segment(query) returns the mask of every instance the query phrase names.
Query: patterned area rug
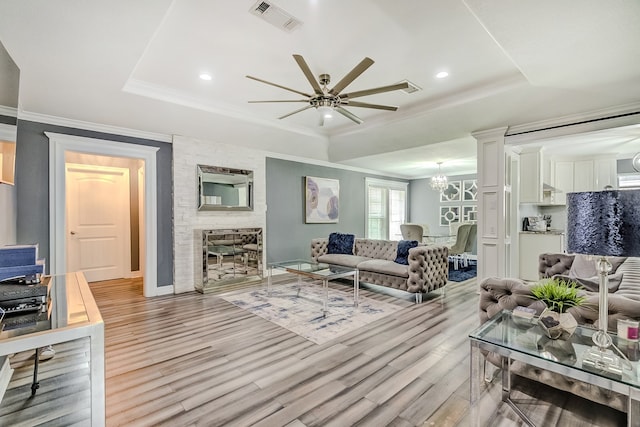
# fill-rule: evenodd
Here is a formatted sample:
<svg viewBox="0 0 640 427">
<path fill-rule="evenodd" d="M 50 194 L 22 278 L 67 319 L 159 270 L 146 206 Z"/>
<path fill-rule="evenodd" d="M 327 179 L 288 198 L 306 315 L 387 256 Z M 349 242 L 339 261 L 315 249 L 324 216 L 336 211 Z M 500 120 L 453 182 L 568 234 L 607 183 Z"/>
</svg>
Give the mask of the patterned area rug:
<svg viewBox="0 0 640 427">
<path fill-rule="evenodd" d="M 464 267 L 460 266 L 458 270 L 454 270 L 453 263 L 449 262 L 449 281 L 458 282 L 462 282 L 470 279 L 476 277 L 477 273 L 477 262 L 470 260 L 468 267 Z"/>
<path fill-rule="evenodd" d="M 329 288 L 328 311 L 326 318 L 322 313 L 323 303 L 322 283 L 303 282 L 299 292 L 297 282 L 272 285 L 271 296 L 267 295 L 266 286 L 261 288 L 230 292 L 219 296 L 229 302 L 291 331 L 317 344 L 321 344 L 330 340 L 348 333 L 367 324 L 382 318 L 400 309 L 400 306 L 367 298 L 361 295 L 359 299 L 359 304 L 358 308 L 353 308 L 353 293 Z"/>
</svg>

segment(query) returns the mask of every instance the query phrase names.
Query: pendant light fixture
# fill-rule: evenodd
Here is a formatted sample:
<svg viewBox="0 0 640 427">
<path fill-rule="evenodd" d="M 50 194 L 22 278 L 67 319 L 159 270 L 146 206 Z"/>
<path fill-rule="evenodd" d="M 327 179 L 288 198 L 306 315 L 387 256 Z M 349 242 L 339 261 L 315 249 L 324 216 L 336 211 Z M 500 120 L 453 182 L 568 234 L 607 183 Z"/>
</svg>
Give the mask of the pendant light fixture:
<svg viewBox="0 0 640 427">
<path fill-rule="evenodd" d="M 441 170 L 441 166 L 442 162 L 438 162 L 438 174 L 432 177 L 430 184 L 432 189 L 441 192 L 445 190 L 448 186 L 448 181 L 446 176 L 442 174 Z"/>
</svg>

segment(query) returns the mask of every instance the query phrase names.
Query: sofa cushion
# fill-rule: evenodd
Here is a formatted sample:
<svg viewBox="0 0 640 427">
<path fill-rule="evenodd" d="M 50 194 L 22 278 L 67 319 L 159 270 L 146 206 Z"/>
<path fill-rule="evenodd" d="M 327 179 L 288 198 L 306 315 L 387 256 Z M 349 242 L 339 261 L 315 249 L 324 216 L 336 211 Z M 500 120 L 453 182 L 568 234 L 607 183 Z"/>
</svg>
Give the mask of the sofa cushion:
<svg viewBox="0 0 640 427">
<path fill-rule="evenodd" d="M 354 234 L 346 234 L 333 232 L 329 236 L 327 251 L 328 254 L 353 254 L 353 250 L 355 238 Z"/>
<path fill-rule="evenodd" d="M 318 262 L 349 267 L 353 268 L 357 268 L 360 263 L 364 261 L 370 260 L 370 258 L 357 256 L 353 255 L 339 254 L 325 254 L 318 257 Z"/>
<path fill-rule="evenodd" d="M 410 249 L 418 246 L 418 241 L 414 240 L 399 240 L 397 250 L 397 255 L 395 261 L 396 263 L 401 264 L 408 265 L 409 248 Z"/>
<path fill-rule="evenodd" d="M 578 254 L 575 256 L 568 275 L 572 278 L 584 278 L 582 279 L 597 277 L 598 275 L 597 265 L 598 257 L 594 256 Z M 624 257 L 607 257 L 608 261 L 612 264 L 612 269 L 609 275 L 616 273 L 618 267 L 627 259 Z"/>
<path fill-rule="evenodd" d="M 587 290 L 594 292 L 599 292 L 599 276 L 587 277 L 572 277 L 564 275 L 555 275 L 552 277 L 575 283 L 583 287 Z M 623 276 L 622 272 L 617 273 L 608 275 L 608 292 L 610 293 L 617 292 L 620 285 L 622 281 Z"/>
<path fill-rule="evenodd" d="M 391 261 L 379 259 L 368 259 L 368 260 L 360 262 L 357 266 L 359 270 L 363 271 L 367 271 L 395 276 L 409 278 L 408 266 Z"/>
</svg>

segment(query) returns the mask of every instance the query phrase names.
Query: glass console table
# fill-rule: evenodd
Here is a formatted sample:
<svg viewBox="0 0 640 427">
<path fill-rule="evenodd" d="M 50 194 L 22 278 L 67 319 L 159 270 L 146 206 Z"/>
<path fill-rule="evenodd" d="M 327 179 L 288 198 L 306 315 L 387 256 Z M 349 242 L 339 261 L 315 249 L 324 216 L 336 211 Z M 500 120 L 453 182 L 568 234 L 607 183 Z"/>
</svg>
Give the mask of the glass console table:
<svg viewBox="0 0 640 427">
<path fill-rule="evenodd" d="M 591 338 L 596 329 L 579 326 L 573 335 L 567 339 L 552 340 L 546 337 L 537 323 L 537 316 L 530 320 L 512 316 L 511 311 L 502 311 L 470 334 L 471 354 L 470 400 L 471 406 L 471 420 L 480 426 L 479 406 L 484 378 L 485 360 L 483 352 L 493 352 L 503 357 L 501 370 L 502 400 L 506 403 L 529 425 L 534 425 L 510 398 L 511 372 L 512 361 L 518 361 L 609 390 L 616 392 L 628 397 L 628 426 L 638 426 L 640 422 L 640 362 L 638 362 L 638 342 L 618 341 L 616 334 L 611 334 L 615 344 L 630 360 L 620 376 L 600 371 L 593 371 L 582 365 L 583 354 L 594 345 Z M 487 411 L 496 411 L 491 408 Z"/>
<path fill-rule="evenodd" d="M 104 340 L 104 323 L 83 273 L 77 272 L 45 277 L 42 285 L 49 286 L 49 303 L 47 312 L 34 318 L 33 322 L 27 322 L 24 326 L 18 327 L 13 326 L 6 331 L 4 327 L 10 324 L 11 318 L 5 318 L 3 322 L 3 329 L 0 333 L 0 356 L 31 350 L 87 337 L 90 342 L 90 362 L 91 426 L 105 426 L 105 363 Z M 37 388 L 37 370 L 34 370 L 34 382 L 32 386 L 32 395 Z"/>
</svg>

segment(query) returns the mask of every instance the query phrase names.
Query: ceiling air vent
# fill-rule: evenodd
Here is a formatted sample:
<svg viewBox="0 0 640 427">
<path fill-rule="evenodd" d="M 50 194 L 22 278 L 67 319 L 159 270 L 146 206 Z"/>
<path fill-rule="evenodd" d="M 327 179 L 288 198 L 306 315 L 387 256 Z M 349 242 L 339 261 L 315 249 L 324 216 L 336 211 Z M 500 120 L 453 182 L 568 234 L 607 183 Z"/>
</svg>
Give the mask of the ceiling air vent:
<svg viewBox="0 0 640 427">
<path fill-rule="evenodd" d="M 290 32 L 294 30 L 303 23 L 302 22 L 277 6 L 272 2 L 262 1 L 258 0 L 249 11 L 250 13 L 287 32 Z"/>
<path fill-rule="evenodd" d="M 399 83 L 404 83 L 404 82 L 408 83 L 408 87 L 405 89 L 401 89 L 407 93 L 413 93 L 422 90 L 422 89 L 413 83 L 405 79 Z"/>
</svg>

